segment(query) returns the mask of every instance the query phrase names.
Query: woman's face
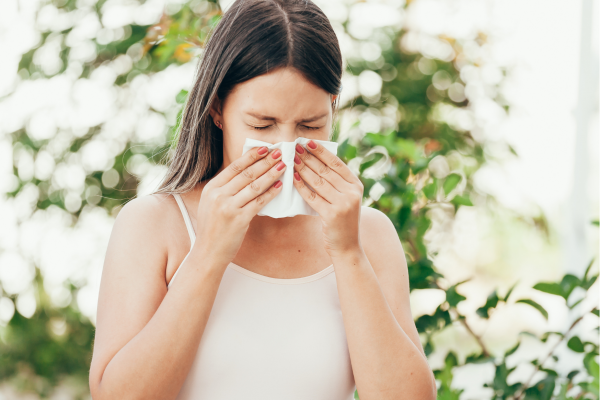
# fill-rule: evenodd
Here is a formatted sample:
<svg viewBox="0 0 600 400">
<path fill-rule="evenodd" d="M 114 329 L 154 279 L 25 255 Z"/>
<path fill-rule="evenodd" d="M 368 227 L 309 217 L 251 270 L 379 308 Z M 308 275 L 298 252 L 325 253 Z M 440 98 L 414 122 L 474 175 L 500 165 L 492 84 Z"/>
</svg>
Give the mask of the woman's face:
<svg viewBox="0 0 600 400">
<path fill-rule="evenodd" d="M 236 85 L 222 104 L 215 100 L 210 112 L 214 121 L 223 124 L 224 168 L 241 155 L 246 138 L 251 138 L 271 143 L 294 141 L 298 136 L 320 140 L 329 140 L 332 121 L 332 103 L 338 95 L 332 95 L 307 80 L 294 68 L 284 67 Z"/>
</svg>

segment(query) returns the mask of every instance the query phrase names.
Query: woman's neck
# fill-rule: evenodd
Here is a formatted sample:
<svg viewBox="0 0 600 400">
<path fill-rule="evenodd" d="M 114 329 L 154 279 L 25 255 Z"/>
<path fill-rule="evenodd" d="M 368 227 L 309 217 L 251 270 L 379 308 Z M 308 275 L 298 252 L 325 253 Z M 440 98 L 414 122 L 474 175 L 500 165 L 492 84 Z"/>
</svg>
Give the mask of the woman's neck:
<svg viewBox="0 0 600 400">
<path fill-rule="evenodd" d="M 265 216 L 255 216 L 252 220 L 246 235 L 247 238 L 256 243 L 268 243 L 272 247 L 277 247 L 281 246 L 286 247 L 293 245 L 305 247 L 311 242 L 311 233 L 314 233 L 321 225 L 319 218 L 314 216 L 298 215 L 300 216 L 281 218 L 273 218 Z"/>
</svg>

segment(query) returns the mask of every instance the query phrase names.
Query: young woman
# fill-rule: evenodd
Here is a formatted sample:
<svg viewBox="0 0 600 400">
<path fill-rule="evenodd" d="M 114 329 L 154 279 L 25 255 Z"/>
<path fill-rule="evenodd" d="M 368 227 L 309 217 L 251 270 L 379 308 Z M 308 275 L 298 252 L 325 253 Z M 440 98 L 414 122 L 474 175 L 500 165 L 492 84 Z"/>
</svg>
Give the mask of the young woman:
<svg viewBox="0 0 600 400">
<path fill-rule="evenodd" d="M 361 205 L 364 186 L 340 159 L 314 140 L 296 148 L 294 186 L 319 216 L 301 215 L 278 219 L 255 215 L 281 191 L 279 179 L 287 167 L 281 161 L 281 152 L 256 147 L 241 155 L 246 137 L 273 143 L 304 137 L 328 141 L 341 84 L 342 60 L 335 33 L 322 11 L 309 0 L 237 0 L 223 16 L 207 45 L 185 110 L 177 146 L 164 181 L 156 193 L 130 201 L 118 214 L 107 250 L 100 291 L 90 384 L 93 400 L 136 399 L 255 400 L 351 400 L 356 389 L 362 400 L 435 399 L 436 386 L 410 312 L 407 266 L 401 244 L 391 221 L 381 212 Z"/>
</svg>

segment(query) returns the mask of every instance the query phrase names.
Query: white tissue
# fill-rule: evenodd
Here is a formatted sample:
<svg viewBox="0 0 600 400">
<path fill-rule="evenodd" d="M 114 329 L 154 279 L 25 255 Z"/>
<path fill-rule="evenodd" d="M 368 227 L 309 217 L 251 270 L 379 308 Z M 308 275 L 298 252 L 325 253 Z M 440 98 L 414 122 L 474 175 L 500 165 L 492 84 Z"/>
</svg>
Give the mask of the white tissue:
<svg viewBox="0 0 600 400">
<path fill-rule="evenodd" d="M 282 152 L 282 156 L 281 160 L 285 163 L 287 167 L 280 179 L 283 185 L 279 193 L 256 214 L 260 216 L 268 216 L 274 218 L 292 217 L 298 215 L 308 215 L 317 216 L 319 215 L 302 197 L 295 187 L 293 182 L 295 147 L 297 142 L 307 149 L 306 145 L 310 139 L 302 137 L 298 137 L 294 142 L 280 142 L 273 144 L 255 139 L 247 138 L 244 145 L 242 154 L 255 147 L 266 146 L 269 150 L 278 149 Z M 329 141 L 311 139 L 314 141 L 320 144 L 333 154 L 337 154 L 338 143 Z M 312 190 L 308 184 L 306 185 Z"/>
</svg>

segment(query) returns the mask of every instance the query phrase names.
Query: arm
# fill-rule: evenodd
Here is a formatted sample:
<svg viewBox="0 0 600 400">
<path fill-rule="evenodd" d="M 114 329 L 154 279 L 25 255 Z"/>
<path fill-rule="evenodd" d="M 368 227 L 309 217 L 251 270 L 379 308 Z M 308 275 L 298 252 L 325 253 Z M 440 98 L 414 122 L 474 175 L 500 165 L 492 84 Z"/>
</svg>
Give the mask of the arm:
<svg viewBox="0 0 600 400">
<path fill-rule="evenodd" d="M 148 196 L 131 201 L 119 213 L 110 238 L 101 280 L 94 351 L 89 379 L 91 394 L 95 400 L 130 399 L 175 399 L 191 367 L 212 308 L 226 267 L 238 251 L 244 238 L 250 222 L 260 209 L 281 191 L 281 187 L 273 184 L 285 170 L 280 151 L 269 153 L 266 147 L 252 149 L 230 164 L 203 186 L 198 204 L 197 221 L 197 238 L 188 258 L 181 266 L 177 279 L 168 291 L 165 281 L 165 265 L 167 261 L 166 243 L 176 230 L 185 232 L 184 226 L 173 228 L 171 221 L 183 221 L 179 213 L 165 211 L 159 205 L 162 201 L 160 196 Z M 176 202 L 169 196 L 166 201 Z M 174 203 L 169 209 L 177 209 Z"/>
<path fill-rule="evenodd" d="M 389 218 L 379 211 L 361 207 L 364 189 L 363 184 L 338 157 L 316 142 L 309 141 L 306 149 L 298 145 L 296 149 L 294 184 L 302 196 L 319 214 L 322 222 L 325 247 L 333 262 L 336 273 L 337 286 L 356 385 L 362 400 L 386 400 L 399 399 L 432 400 L 436 398 L 436 384 L 426 359 L 410 312 L 408 275 L 405 257 L 395 229 Z M 307 181 L 314 190 L 308 188 L 303 182 Z"/>
<path fill-rule="evenodd" d="M 165 283 L 166 247 L 167 235 L 162 233 L 169 220 L 182 222 L 181 217 L 157 208 L 161 200 L 151 195 L 130 201 L 120 212 L 115 222 L 107 250 L 100 289 L 93 357 L 89 377 L 90 390 L 94 400 L 113 399 L 175 399 L 191 366 L 214 301 L 225 267 L 227 263 L 211 259 L 197 241 L 173 284 L 167 292 Z M 185 227 L 177 228 L 180 232 L 185 232 Z"/>
<path fill-rule="evenodd" d="M 361 240 L 365 251 L 352 251 L 332 260 L 334 264 L 341 306 L 357 389 L 362 400 L 377 399 L 435 399 L 437 394 L 435 380 L 426 359 L 410 310 L 408 274 L 405 256 L 393 224 L 386 215 L 372 208 L 362 207 L 361 228 Z"/>
</svg>

